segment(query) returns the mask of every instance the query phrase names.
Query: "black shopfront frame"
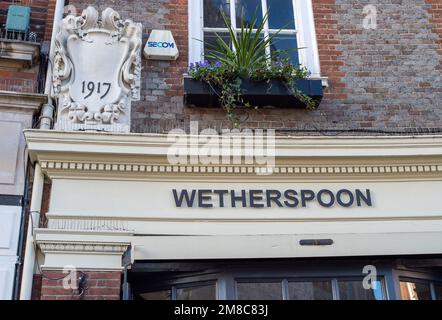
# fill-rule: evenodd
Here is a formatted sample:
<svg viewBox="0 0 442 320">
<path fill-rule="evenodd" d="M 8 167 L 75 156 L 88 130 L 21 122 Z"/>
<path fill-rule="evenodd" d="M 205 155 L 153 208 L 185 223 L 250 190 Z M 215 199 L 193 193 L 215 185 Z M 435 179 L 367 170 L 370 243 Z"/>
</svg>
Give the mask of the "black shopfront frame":
<svg viewBox="0 0 442 320">
<path fill-rule="evenodd" d="M 241 281 L 254 282 L 275 282 L 280 281 L 283 285 L 283 300 L 288 299 L 286 286 L 288 281 L 300 281 L 331 280 L 333 285 L 333 300 L 340 300 L 338 281 L 356 280 L 361 282 L 367 274 L 363 274 L 364 267 L 368 265 L 376 267 L 377 279 L 382 281 L 382 294 L 384 300 L 401 300 L 400 281 L 404 279 L 413 279 L 417 281 L 425 281 L 433 283 L 442 283 L 442 256 L 431 256 L 364 257 L 344 258 L 319 258 L 232 260 L 188 261 L 136 261 L 130 270 L 128 279 L 131 286 L 131 295 L 134 300 L 141 299 L 140 294 L 168 289 L 171 293 L 171 300 L 177 299 L 177 289 L 215 284 L 217 300 L 237 300 L 236 284 Z M 436 298 L 433 287 L 433 298 Z"/>
</svg>

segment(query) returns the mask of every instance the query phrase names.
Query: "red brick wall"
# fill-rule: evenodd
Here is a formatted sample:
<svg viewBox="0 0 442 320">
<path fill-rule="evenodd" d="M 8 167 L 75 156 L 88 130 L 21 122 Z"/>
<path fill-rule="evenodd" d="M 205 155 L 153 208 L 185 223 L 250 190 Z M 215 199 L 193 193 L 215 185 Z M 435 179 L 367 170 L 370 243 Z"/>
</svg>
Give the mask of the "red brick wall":
<svg viewBox="0 0 442 320">
<path fill-rule="evenodd" d="M 38 84 L 37 80 L 38 74 L 38 68 L 33 68 L 33 69 L 17 71 L 13 70 L 2 70 L 0 67 L 0 90 L 17 92 L 21 92 L 32 93 L 37 92 L 37 88 Z"/>
<path fill-rule="evenodd" d="M 55 10 L 56 0 L 47 0 L 47 18 L 45 28 L 44 36 L 44 40 L 49 42 L 51 41 L 53 24 L 53 20 L 55 12 Z M 65 2 L 68 3 L 68 1 Z"/>
<path fill-rule="evenodd" d="M 87 275 L 86 287 L 87 287 L 86 293 L 84 296 L 84 300 L 120 300 L 121 273 L 117 271 L 84 271 Z M 58 271 L 51 271 L 49 272 L 45 272 L 42 281 L 41 300 L 79 300 L 78 292 L 75 290 L 63 288 L 63 280 L 56 280 L 66 275 Z"/>
<path fill-rule="evenodd" d="M 348 98 L 344 90 L 345 84 L 342 80 L 344 73 L 340 70 L 344 63 L 340 59 L 342 56 L 342 50 L 338 50 L 336 46 L 341 44 L 341 42 L 337 37 L 337 23 L 336 19 L 337 11 L 334 0 L 321 0 L 317 1 L 313 1 L 313 9 L 315 16 L 315 24 L 321 68 L 321 75 L 328 78 L 329 86 L 325 91 L 325 99 L 339 99 Z"/>
<path fill-rule="evenodd" d="M 33 284 L 32 289 L 31 300 L 39 300 L 41 299 L 42 281 L 42 275 L 38 274 L 34 274 L 33 279 Z"/>
<path fill-rule="evenodd" d="M 431 17 L 430 21 L 433 26 L 433 29 L 434 33 L 438 35 L 438 38 L 434 40 L 434 43 L 438 45 L 439 47 L 439 53 L 442 57 L 442 0 L 425 0 L 432 6 L 428 13 L 432 16 Z M 438 70 L 442 71 L 442 59 Z"/>
</svg>

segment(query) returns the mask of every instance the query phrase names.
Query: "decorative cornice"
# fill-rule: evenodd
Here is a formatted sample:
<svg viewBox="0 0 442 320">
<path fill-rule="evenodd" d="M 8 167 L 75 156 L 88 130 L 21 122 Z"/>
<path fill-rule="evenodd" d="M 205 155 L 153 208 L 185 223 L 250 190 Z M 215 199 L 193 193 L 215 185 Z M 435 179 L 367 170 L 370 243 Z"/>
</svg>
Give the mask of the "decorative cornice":
<svg viewBox="0 0 442 320">
<path fill-rule="evenodd" d="M 39 161 L 44 171 L 50 176 L 62 176 L 103 177 L 107 175 L 114 178 L 118 176 L 130 179 L 143 179 L 147 177 L 157 176 L 163 178 L 170 176 L 196 175 L 201 176 L 254 176 L 258 173 L 265 174 L 271 173 L 279 179 L 296 176 L 303 177 L 325 177 L 352 176 L 359 177 L 400 176 L 405 177 L 434 176 L 440 178 L 442 171 L 442 136 L 392 137 L 275 137 L 275 165 L 266 166 L 256 163 L 250 164 L 243 161 L 239 164 L 169 164 L 167 155 L 171 147 L 180 148 L 175 142 L 168 140 L 168 135 L 152 134 L 121 134 L 80 132 L 66 132 L 35 130 L 24 130 L 30 156 L 33 161 Z M 207 136 L 193 144 L 195 137 L 187 135 L 188 145 L 189 155 L 198 155 L 198 147 L 207 146 Z M 243 147 L 249 140 L 239 136 Z M 216 140 L 211 146 L 217 146 Z"/>
<path fill-rule="evenodd" d="M 442 157 L 442 135 L 427 135 L 423 136 L 340 136 L 336 137 L 320 136 L 278 136 L 274 139 L 278 157 L 298 156 L 303 157 L 320 157 L 329 156 L 350 157 L 354 156 L 359 157 L 367 156 L 371 157 L 382 156 L 437 155 Z M 25 133 L 26 139 L 31 148 L 42 151 L 49 150 L 80 152 L 92 152 L 96 154 L 129 155 L 140 155 L 165 156 L 172 145 L 176 147 L 184 146 L 195 147 L 205 146 L 210 147 L 218 144 L 211 136 L 199 135 L 201 136 L 185 135 L 189 141 L 184 144 L 168 140 L 168 135 L 164 134 L 138 133 L 130 133 L 126 134 L 103 132 L 81 132 L 27 129 Z M 234 136 L 235 139 L 239 139 L 243 145 L 247 145 L 249 138 L 242 136 Z"/>
<path fill-rule="evenodd" d="M 47 241 L 37 241 L 38 245 L 44 254 L 58 252 L 93 253 L 98 254 L 102 253 L 107 254 L 116 254 L 120 255 L 124 253 L 127 249 L 130 243 L 117 243 L 107 243 L 85 242 L 73 242 L 65 241 L 67 242 Z"/>
<path fill-rule="evenodd" d="M 47 95 L 42 94 L 24 93 L 4 91 L 0 91 L 0 110 L 4 108 L 7 109 L 21 109 L 28 112 L 34 112 L 38 111 L 43 104 L 47 103 L 48 99 Z"/>
<path fill-rule="evenodd" d="M 106 232 L 131 232 L 134 230 L 129 230 L 127 221 L 123 221 L 114 219 L 92 218 L 88 217 L 88 218 L 83 217 L 79 219 L 71 219 L 64 217 L 62 219 L 56 218 L 51 217 L 48 222 L 48 229 L 54 230 L 75 231 L 79 231 Z"/>
<path fill-rule="evenodd" d="M 339 165 L 327 166 L 323 165 L 317 166 L 301 166 L 279 165 L 272 168 L 268 168 L 266 173 L 266 167 L 239 165 L 232 166 L 200 165 L 188 165 L 140 164 L 88 162 L 72 161 L 41 161 L 40 163 L 43 170 L 54 172 L 84 172 L 107 173 L 127 173 L 138 174 L 142 173 L 151 174 L 208 174 L 212 175 L 237 174 L 252 174 L 261 173 L 285 175 L 295 175 L 354 174 L 373 175 L 371 174 L 434 173 L 438 173 L 442 172 L 442 165 Z"/>
</svg>

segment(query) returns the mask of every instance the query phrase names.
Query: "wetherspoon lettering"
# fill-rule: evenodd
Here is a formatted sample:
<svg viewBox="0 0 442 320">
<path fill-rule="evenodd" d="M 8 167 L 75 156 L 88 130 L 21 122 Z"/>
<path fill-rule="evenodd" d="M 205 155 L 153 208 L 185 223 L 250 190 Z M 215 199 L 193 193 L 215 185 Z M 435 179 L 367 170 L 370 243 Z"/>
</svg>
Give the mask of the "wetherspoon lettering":
<svg viewBox="0 0 442 320">
<path fill-rule="evenodd" d="M 329 208 L 338 206 L 346 208 L 355 207 L 373 207 L 372 195 L 369 189 L 364 190 L 356 189 L 354 190 L 342 189 L 335 192 L 327 189 L 323 189 L 316 191 L 306 189 L 297 191 L 292 189 L 282 190 L 213 190 L 209 189 L 187 190 L 182 190 L 172 189 L 176 207 L 188 207 L 211 208 L 218 207 L 223 208 L 227 207 L 238 208 L 271 208 L 275 207 L 284 208 L 307 208 L 309 203 L 316 202 L 322 207 Z"/>
</svg>

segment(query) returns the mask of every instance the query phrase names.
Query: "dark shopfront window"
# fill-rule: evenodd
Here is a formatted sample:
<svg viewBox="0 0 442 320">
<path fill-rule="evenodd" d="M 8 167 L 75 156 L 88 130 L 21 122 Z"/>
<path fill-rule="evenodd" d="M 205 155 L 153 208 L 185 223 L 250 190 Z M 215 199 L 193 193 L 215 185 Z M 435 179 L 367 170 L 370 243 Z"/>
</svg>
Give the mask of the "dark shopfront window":
<svg viewBox="0 0 442 320">
<path fill-rule="evenodd" d="M 241 280 L 236 282 L 236 298 L 240 300 L 385 300 L 384 280 L 376 281 L 375 289 L 365 289 L 363 285 L 363 279 L 357 279 L 331 278 L 329 279 L 310 280 L 308 279 L 284 279 L 278 282 Z"/>
<path fill-rule="evenodd" d="M 442 283 L 419 279 L 401 279 L 400 284 L 401 296 L 402 300 L 442 300 Z"/>
<path fill-rule="evenodd" d="M 362 279 L 344 279 L 332 278 L 330 279 L 311 280 L 309 279 L 283 279 L 274 280 L 268 279 L 264 280 L 254 279 L 239 279 L 235 281 L 235 296 L 237 300 L 340 300 L 385 300 L 385 289 L 383 280 L 377 281 L 374 289 L 364 289 Z M 139 298 L 146 300 L 217 300 L 217 281 L 205 283 L 192 283 L 173 286 L 164 290 L 157 290 L 140 294 Z"/>
<path fill-rule="evenodd" d="M 162 290 L 157 290 L 140 294 L 140 298 L 147 300 L 216 300 L 216 283 L 214 282 L 212 283 L 196 283 L 184 285 L 176 286 L 172 286 L 168 289 Z"/>
<path fill-rule="evenodd" d="M 442 275 L 441 271 L 442 261 L 435 263 L 435 259 L 428 259 L 428 263 L 420 257 L 406 260 L 381 258 L 362 260 L 341 258 L 327 260 L 323 259 L 250 260 L 179 262 L 136 262 L 133 266 L 128 278 L 132 291 L 133 299 L 152 300 L 391 300 L 442 300 Z M 375 281 L 364 281 L 363 269 L 367 265 L 376 266 L 377 272 Z"/>
</svg>

